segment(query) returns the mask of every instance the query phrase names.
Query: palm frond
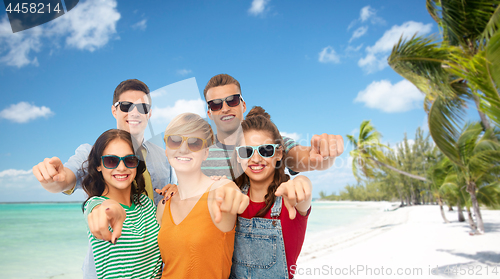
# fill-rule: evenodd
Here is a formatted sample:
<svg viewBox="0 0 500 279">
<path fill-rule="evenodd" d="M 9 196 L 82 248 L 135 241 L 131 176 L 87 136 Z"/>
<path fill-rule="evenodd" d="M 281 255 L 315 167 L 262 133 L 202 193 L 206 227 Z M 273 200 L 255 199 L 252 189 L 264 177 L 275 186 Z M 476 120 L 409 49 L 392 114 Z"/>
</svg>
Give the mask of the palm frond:
<svg viewBox="0 0 500 279">
<path fill-rule="evenodd" d="M 429 123 L 429 131 L 436 145 L 441 151 L 446 156 L 453 162 L 461 166 L 460 155 L 456 147 L 458 139 L 460 135 L 460 124 L 463 120 L 465 113 L 461 100 L 457 98 L 448 100 L 446 101 L 444 97 L 438 96 L 434 102 L 429 113 L 428 119 Z"/>
<path fill-rule="evenodd" d="M 448 71 L 452 74 L 466 81 L 471 90 L 479 99 L 479 109 L 484 113 L 500 127 L 500 96 L 498 93 L 500 82 L 500 33 L 491 40 L 492 45 L 485 51 L 481 51 L 473 56 L 468 56 L 463 53 L 460 48 L 454 47 L 450 47 L 450 58 Z"/>
<path fill-rule="evenodd" d="M 432 38 L 418 37 L 414 36 L 410 39 L 404 41 L 402 36 L 393 49 L 388 59 L 388 63 L 396 72 L 416 86 L 419 90 L 427 95 L 431 95 L 430 99 L 434 99 L 438 95 L 445 95 L 449 97 L 456 95 L 450 85 L 453 81 L 447 71 L 443 67 L 449 59 L 449 51 L 446 45 L 442 45 Z"/>
<path fill-rule="evenodd" d="M 489 43 L 490 38 L 494 36 L 498 31 L 500 28 L 500 4 L 499 6 L 497 2 L 496 4 L 496 8 L 487 24 L 486 25 L 480 37 L 479 38 L 479 47 L 480 49 L 484 49 L 485 45 Z"/>
<path fill-rule="evenodd" d="M 461 46 L 467 52 L 474 53 L 478 46 L 477 42 L 482 36 L 497 8 L 499 1 L 495 0 L 486 1 L 482 0 L 449 0 L 443 1 L 440 1 L 440 14 L 441 20 L 440 24 L 443 29 L 443 36 L 446 41 L 452 45 L 457 46 Z"/>
</svg>

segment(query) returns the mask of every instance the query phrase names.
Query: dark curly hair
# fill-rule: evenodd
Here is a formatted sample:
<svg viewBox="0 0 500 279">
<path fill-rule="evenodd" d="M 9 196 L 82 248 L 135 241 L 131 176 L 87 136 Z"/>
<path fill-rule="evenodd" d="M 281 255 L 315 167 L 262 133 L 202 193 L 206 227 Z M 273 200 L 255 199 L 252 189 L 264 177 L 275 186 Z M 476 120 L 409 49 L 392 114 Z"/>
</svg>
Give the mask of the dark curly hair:
<svg viewBox="0 0 500 279">
<path fill-rule="evenodd" d="M 275 125 L 270 119 L 270 115 L 260 106 L 255 106 L 250 110 L 245 119 L 241 124 L 243 133 L 250 131 L 264 131 L 270 133 L 275 143 L 279 144 L 283 150 L 284 145 L 282 137 L 279 131 Z M 282 160 L 277 162 L 275 169 L 273 180 L 269 186 L 265 198 L 265 207 L 257 212 L 256 217 L 264 217 L 274 204 L 276 198 L 275 193 L 279 185 L 289 180 L 290 178 L 285 172 L 285 152 L 283 151 L 283 156 Z M 248 177 L 237 162 L 232 165 L 237 166 L 236 171 L 238 175 L 236 175 L 235 183 L 241 188 L 250 182 Z M 236 162 L 236 150 L 233 155 L 233 162 Z"/>
<path fill-rule="evenodd" d="M 98 196 L 102 196 L 106 188 L 104 179 L 101 172 L 96 169 L 101 165 L 101 157 L 108 144 L 114 140 L 120 139 L 126 142 L 133 151 L 135 146 L 141 146 L 134 143 L 130 133 L 124 130 L 116 129 L 110 129 L 102 134 L 96 141 L 92 148 L 88 158 L 84 164 L 88 163 L 87 167 L 83 167 L 84 173 L 84 178 L 81 186 L 88 196 L 87 200 L 82 204 L 82 211 L 85 204 L 91 197 Z M 133 187 L 131 187 L 131 202 L 139 204 L 140 193 L 145 192 L 145 183 L 143 175 L 142 175 L 146 168 L 145 162 L 141 159 L 137 168 L 136 176 L 134 179 Z M 141 153 L 136 151 L 136 155 L 140 158 L 142 158 Z"/>
</svg>

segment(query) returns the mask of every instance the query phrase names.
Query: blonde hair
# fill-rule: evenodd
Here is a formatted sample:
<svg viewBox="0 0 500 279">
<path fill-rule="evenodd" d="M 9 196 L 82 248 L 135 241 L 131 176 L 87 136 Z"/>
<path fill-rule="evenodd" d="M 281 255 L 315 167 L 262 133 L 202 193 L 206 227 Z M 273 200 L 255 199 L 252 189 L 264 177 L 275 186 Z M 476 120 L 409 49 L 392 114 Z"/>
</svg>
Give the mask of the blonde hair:
<svg viewBox="0 0 500 279">
<path fill-rule="evenodd" d="M 167 127 L 165 131 L 165 135 L 164 140 L 166 143 L 166 136 L 174 134 L 177 135 L 182 135 L 194 133 L 201 131 L 203 133 L 203 137 L 207 142 L 207 147 L 211 145 L 214 141 L 214 135 L 211 127 L 209 123 L 197 114 L 191 113 L 182 113 L 174 118 Z"/>
</svg>

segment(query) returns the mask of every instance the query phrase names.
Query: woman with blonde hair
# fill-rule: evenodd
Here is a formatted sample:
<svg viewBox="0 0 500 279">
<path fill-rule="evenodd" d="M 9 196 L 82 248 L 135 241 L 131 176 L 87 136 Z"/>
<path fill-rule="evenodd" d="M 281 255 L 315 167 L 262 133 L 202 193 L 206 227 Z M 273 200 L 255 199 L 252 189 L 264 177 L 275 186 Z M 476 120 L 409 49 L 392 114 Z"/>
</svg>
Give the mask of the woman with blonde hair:
<svg viewBox="0 0 500 279">
<path fill-rule="evenodd" d="M 248 205 L 249 200 L 232 181 L 225 179 L 215 181 L 203 174 L 201 170 L 201 163 L 208 158 L 208 147 L 214 142 L 214 136 L 210 125 L 198 115 L 190 113 L 184 113 L 173 119 L 166 129 L 164 138 L 166 145 L 166 156 L 175 171 L 178 181 L 178 192 L 168 200 L 164 199 L 158 206 L 157 217 L 158 222 L 161 226 L 158 236 L 158 243 L 164 264 L 163 278 L 228 278 L 230 274 L 234 242 L 234 230 L 237 214 L 243 212 Z"/>
</svg>

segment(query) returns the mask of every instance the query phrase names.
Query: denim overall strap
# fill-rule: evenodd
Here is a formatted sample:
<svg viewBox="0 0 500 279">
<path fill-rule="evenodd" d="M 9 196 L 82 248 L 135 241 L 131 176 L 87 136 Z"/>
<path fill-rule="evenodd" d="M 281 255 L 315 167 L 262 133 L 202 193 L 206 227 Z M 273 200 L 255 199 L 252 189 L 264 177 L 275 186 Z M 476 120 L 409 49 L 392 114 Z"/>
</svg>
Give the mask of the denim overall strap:
<svg viewBox="0 0 500 279">
<path fill-rule="evenodd" d="M 279 217 L 281 213 L 282 203 L 282 198 L 283 197 L 280 196 L 276 197 L 276 198 L 272 208 L 271 209 L 271 218 L 277 218 Z"/>
<path fill-rule="evenodd" d="M 271 209 L 271 218 L 275 218 L 279 217 L 281 213 L 282 201 L 282 197 L 280 196 L 276 198 L 272 208 Z M 245 184 L 241 190 L 243 194 L 247 195 L 248 194 L 249 186 L 248 184 Z"/>
<path fill-rule="evenodd" d="M 230 278 L 234 279 L 245 278 L 273 278 L 288 279 L 288 269 L 286 259 L 281 223 L 279 219 L 282 207 L 282 197 L 276 197 L 276 200 L 271 210 L 271 219 L 256 217 L 249 219 L 238 217 L 235 231 L 235 243 L 233 255 L 233 261 Z M 248 194 L 249 185 L 245 185 L 242 189 L 243 193 Z"/>
<path fill-rule="evenodd" d="M 249 186 L 248 184 L 245 184 L 241 190 L 243 194 L 247 195 L 248 194 Z"/>
</svg>

